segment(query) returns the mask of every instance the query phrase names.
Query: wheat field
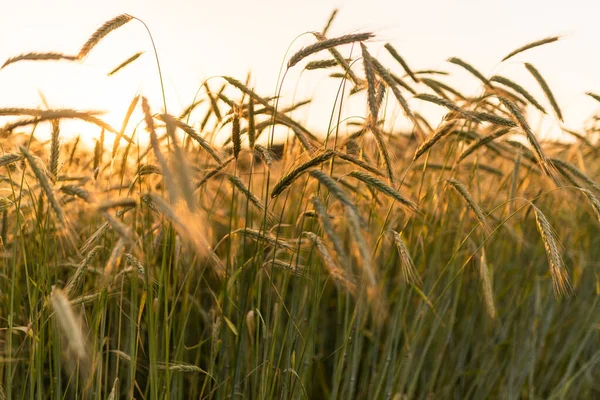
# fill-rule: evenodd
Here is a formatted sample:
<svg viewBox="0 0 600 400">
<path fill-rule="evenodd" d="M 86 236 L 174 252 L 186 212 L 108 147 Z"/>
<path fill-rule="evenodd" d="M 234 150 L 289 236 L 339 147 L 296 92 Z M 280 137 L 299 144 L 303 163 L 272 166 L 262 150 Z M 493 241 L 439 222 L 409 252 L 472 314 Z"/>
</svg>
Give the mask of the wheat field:
<svg viewBox="0 0 600 400">
<path fill-rule="evenodd" d="M 462 58 L 447 60 L 480 84 L 478 96 L 468 96 L 446 83 L 448 71 L 414 70 L 390 42 L 380 54 L 370 50 L 374 35 L 368 32 L 329 37 L 335 11 L 322 31 L 313 32 L 312 43 L 291 53 L 284 68 L 324 73 L 340 85 L 341 98 L 363 98 L 365 115 L 351 120 L 334 119 L 316 133 L 294 114 L 309 102 L 288 102 L 276 93 L 258 94 L 249 81 L 224 76 L 203 84 L 194 103 L 174 114 L 165 101 L 154 105 L 142 94 L 133 98 L 121 127 L 110 126 L 100 113 L 91 110 L 1 107 L 0 188 L 0 399 L 226 399 L 567 399 L 600 398 L 600 199 L 599 128 L 593 115 L 583 131 L 569 130 L 542 67 L 524 63 L 531 80 L 518 83 L 503 75 L 487 77 Z M 86 40 L 78 53 L 25 53 L 6 60 L 2 68 L 18 68 L 21 62 L 82 62 L 98 43 L 124 25 L 143 22 L 125 13 L 105 23 Z M 99 135 L 93 150 L 64 137 L 64 120 L 82 120 Z M 556 120 L 565 134 L 560 140 L 545 139 L 530 123 L 533 114 Z M 553 45 L 558 36 L 533 41 L 505 56 L 499 53 L 499 62 L 527 56 L 528 49 Z M 428 103 L 447 112 L 440 123 L 419 113 L 413 102 Z M 137 52 L 108 73 L 136 67 Z M 39 139 L 38 130 L 50 129 L 50 140 Z M 288 133 L 282 142 L 275 141 L 275 131 Z M 396 115 L 409 130 L 389 122 Z M 600 101 L 600 96 L 588 92 L 590 101 Z M 224 144 L 217 144 L 217 135 L 225 135 Z"/>
</svg>

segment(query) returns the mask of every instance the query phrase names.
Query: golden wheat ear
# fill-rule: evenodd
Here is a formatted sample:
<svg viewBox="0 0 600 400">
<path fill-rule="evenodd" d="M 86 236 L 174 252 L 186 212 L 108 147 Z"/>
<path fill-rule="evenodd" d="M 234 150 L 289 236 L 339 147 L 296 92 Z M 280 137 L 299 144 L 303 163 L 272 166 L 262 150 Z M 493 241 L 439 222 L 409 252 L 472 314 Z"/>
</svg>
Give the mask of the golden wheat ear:
<svg viewBox="0 0 600 400">
<path fill-rule="evenodd" d="M 80 60 L 86 57 L 93 48 L 106 36 L 111 32 L 116 29 L 124 25 L 133 19 L 133 17 L 127 14 L 122 14 L 106 22 L 92 34 L 80 50 L 77 57 Z"/>
<path fill-rule="evenodd" d="M 7 59 L 0 69 L 2 69 L 11 64 L 21 61 L 38 61 L 65 60 L 72 61 L 77 60 L 77 57 L 75 56 L 59 53 L 52 52 L 42 53 L 37 53 L 33 52 L 23 54 Z"/>
</svg>

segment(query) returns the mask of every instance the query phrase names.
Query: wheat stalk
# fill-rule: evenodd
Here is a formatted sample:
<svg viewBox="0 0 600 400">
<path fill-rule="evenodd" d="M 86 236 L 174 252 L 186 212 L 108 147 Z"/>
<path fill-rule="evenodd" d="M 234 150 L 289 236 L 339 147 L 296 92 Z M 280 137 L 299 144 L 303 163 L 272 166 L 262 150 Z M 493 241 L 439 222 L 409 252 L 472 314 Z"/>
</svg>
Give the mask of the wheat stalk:
<svg viewBox="0 0 600 400">
<path fill-rule="evenodd" d="M 489 224 L 487 218 L 485 214 L 481 208 L 474 200 L 465 186 L 461 183 L 453 179 L 449 179 L 448 181 L 451 185 L 461 196 L 464 199 L 475 214 L 477 218 L 485 233 L 489 235 L 490 229 Z"/>
<path fill-rule="evenodd" d="M 33 52 L 29 53 L 23 54 L 7 59 L 0 69 L 2 69 L 11 64 L 21 61 L 37 61 L 60 60 L 66 60 L 70 61 L 77 60 L 77 57 L 75 56 L 52 52 L 42 53 L 37 53 Z"/>
<path fill-rule="evenodd" d="M 356 285 L 352 278 L 348 276 L 348 275 L 344 269 L 336 264 L 333 258 L 330 254 L 323 240 L 317 235 L 311 232 L 304 232 L 305 235 L 309 237 L 314 244 L 322 260 L 334 282 L 337 286 L 346 290 L 351 294 L 355 295 L 357 291 Z"/>
<path fill-rule="evenodd" d="M 579 189 L 587 198 L 590 202 L 595 212 L 597 218 L 600 223 L 600 200 L 590 191 L 586 189 L 579 188 Z"/>
<path fill-rule="evenodd" d="M 485 251 L 482 247 L 481 256 L 479 262 L 479 272 L 481 280 L 484 303 L 489 318 L 493 321 L 497 318 L 497 314 L 493 290 L 493 275 L 491 270 L 487 263 Z"/>
<path fill-rule="evenodd" d="M 58 288 L 54 288 L 51 294 L 50 299 L 51 303 L 57 323 L 68 342 L 69 353 L 74 355 L 76 363 L 80 366 L 83 377 L 88 371 L 90 366 L 88 364 L 89 360 L 88 358 L 87 345 L 83 331 L 81 322 L 76 316 L 73 310 L 72 305 L 65 293 Z"/>
<path fill-rule="evenodd" d="M 533 65 L 529 63 L 525 63 L 525 65 L 528 70 L 534 77 L 542 89 L 547 98 L 560 121 L 564 122 L 563 118 L 562 113 L 554 96 L 547 83 L 537 69 Z"/>
<path fill-rule="evenodd" d="M 415 75 L 404 60 L 398 53 L 394 47 L 389 43 L 386 43 L 384 46 L 388 51 L 393 58 L 401 65 L 404 70 L 411 78 L 415 83 L 418 83 L 419 81 Z"/>
<path fill-rule="evenodd" d="M 144 52 L 138 52 L 133 55 L 121 63 L 107 74 L 107 76 L 111 76 L 115 74 L 119 71 L 124 68 L 128 65 L 132 63 L 140 57 Z"/>
<path fill-rule="evenodd" d="M 529 142 L 535 150 L 535 156 L 537 161 L 546 174 L 552 178 L 558 183 L 559 182 L 548 159 L 544 153 L 540 144 L 519 108 L 511 101 L 503 97 L 499 97 L 500 100 L 515 118 L 523 131 L 524 131 Z"/>
<path fill-rule="evenodd" d="M 388 142 L 387 144 L 383 137 L 383 134 L 373 123 L 369 124 L 369 128 L 373 134 L 381 156 L 383 160 L 386 167 L 387 172 L 390 183 L 393 185 L 395 180 L 394 175 L 394 171 L 388 149 Z"/>
<path fill-rule="evenodd" d="M 544 107 L 540 105 L 534 97 L 521 86 L 514 82 L 504 77 L 496 75 L 491 78 L 490 81 L 495 82 L 502 84 L 511 88 L 521 95 L 531 104 L 543 113 L 545 114 L 547 113 Z"/>
<path fill-rule="evenodd" d="M 181 121 L 167 114 L 162 114 L 158 117 L 166 122 L 168 121 L 176 126 L 182 130 L 198 143 L 206 152 L 210 154 L 212 158 L 220 164 L 224 162 L 208 142 L 197 133 L 192 127 Z"/>
<path fill-rule="evenodd" d="M 379 109 L 378 102 L 376 96 L 376 84 L 373 64 L 372 59 L 366 47 L 363 43 L 360 43 L 363 59 L 363 65 L 366 78 L 367 82 L 368 102 L 369 108 L 371 113 L 372 119 L 376 121 Z"/>
<path fill-rule="evenodd" d="M 531 206 L 534 212 L 537 227 L 543 241 L 547 256 L 550 268 L 550 274 L 552 278 L 554 291 L 557 296 L 562 295 L 568 297 L 572 289 L 570 284 L 568 275 L 559 248 L 559 243 L 555 233 L 552 227 L 542 212 L 533 204 Z"/>
<path fill-rule="evenodd" d="M 353 177 L 361 181 L 383 193 L 388 196 L 396 200 L 401 204 L 409 209 L 414 212 L 418 210 L 416 204 L 410 200 L 405 197 L 396 190 L 378 179 L 370 175 L 360 171 L 351 171 L 348 175 Z"/>
<path fill-rule="evenodd" d="M 510 128 L 506 129 L 502 129 L 498 131 L 491 135 L 483 137 L 474 142 L 462 152 L 457 161 L 459 163 L 472 153 L 478 148 L 482 146 L 490 144 L 494 140 L 503 136 L 511 132 Z"/>
<path fill-rule="evenodd" d="M 327 39 L 308 46 L 303 48 L 293 55 L 288 61 L 287 68 L 291 68 L 303 59 L 317 52 L 350 43 L 366 41 L 374 36 L 372 33 L 361 33 L 357 34 L 351 34 L 331 39 Z"/>
<path fill-rule="evenodd" d="M 19 145 L 19 148 L 24 157 L 26 158 L 33 171 L 36 178 L 43 190 L 49 202 L 57 217 L 62 224 L 67 224 L 67 219 L 63 209 L 57 200 L 50 184 L 45 173 L 40 169 L 34 157 L 26 147 Z"/>
<path fill-rule="evenodd" d="M 320 223 L 325 233 L 329 239 L 333 244 L 335 250 L 339 258 L 344 264 L 348 264 L 349 258 L 344 248 L 343 243 L 341 239 L 337 234 L 331 223 L 329 215 L 325 206 L 321 200 L 318 195 L 313 195 L 311 199 Z"/>
<path fill-rule="evenodd" d="M 7 153 L 0 156 L 0 167 L 6 166 L 14 163 L 19 161 L 23 159 L 23 155 L 16 153 Z"/>
<path fill-rule="evenodd" d="M 72 275 L 67 282 L 64 288 L 64 292 L 67 297 L 70 296 L 79 285 L 82 277 L 85 272 L 95 256 L 102 250 L 104 250 L 104 246 L 98 245 L 88 252 L 83 260 L 79 264 Z"/>
<path fill-rule="evenodd" d="M 271 192 L 271 199 L 276 197 L 287 188 L 303 173 L 310 169 L 320 165 L 329 160 L 335 154 L 332 150 L 328 150 L 312 158 L 306 162 L 298 166 L 289 172 L 278 181 L 273 188 Z"/>
<path fill-rule="evenodd" d="M 389 231 L 392 235 L 395 243 L 400 257 L 401 263 L 400 263 L 402 275 L 405 282 L 414 284 L 419 287 L 422 287 L 422 282 L 416 267 L 408 249 L 401 236 L 398 232 L 391 230 Z"/>
<path fill-rule="evenodd" d="M 437 129 L 435 133 L 426 141 L 421 144 L 417 149 L 413 157 L 413 161 L 415 161 L 420 157 L 444 137 L 450 133 L 453 129 L 455 125 L 454 122 L 450 122 Z"/>
<path fill-rule="evenodd" d="M 492 87 L 492 86 L 487 78 L 476 69 L 468 63 L 459 58 L 455 57 L 448 59 L 448 63 L 449 62 L 459 66 L 463 68 L 469 72 L 479 80 L 484 83 L 484 85 L 488 87 Z"/>
<path fill-rule="evenodd" d="M 549 37 L 536 41 L 527 44 L 516 49 L 503 58 L 502 61 L 503 62 L 516 55 L 527 50 L 540 46 L 558 41 L 561 38 L 558 36 L 552 36 L 554 37 Z"/>
<path fill-rule="evenodd" d="M 127 14 L 122 14 L 106 22 L 92 34 L 86 42 L 81 48 L 78 54 L 78 59 L 82 59 L 87 56 L 90 51 L 107 35 L 114 30 L 115 30 L 127 23 L 133 19 L 133 17 Z"/>
<path fill-rule="evenodd" d="M 326 35 L 334 20 L 337 15 L 338 11 L 338 9 L 334 9 L 331 14 L 325 26 L 321 32 L 322 35 Z"/>
<path fill-rule="evenodd" d="M 388 70 L 384 68 L 382 64 L 376 59 L 369 55 L 369 59 L 375 71 L 381 78 L 390 88 L 394 96 L 397 100 L 401 106 L 406 116 L 413 120 L 415 119 L 409 107 L 407 102 L 396 85 L 397 81 L 391 75 Z"/>
<path fill-rule="evenodd" d="M 195 184 L 196 189 L 200 188 L 202 186 L 210 179 L 216 175 L 228 166 L 234 159 L 234 157 L 230 157 L 224 161 L 218 166 L 214 168 L 213 168 L 204 175 L 200 180 L 200 181 Z"/>
</svg>

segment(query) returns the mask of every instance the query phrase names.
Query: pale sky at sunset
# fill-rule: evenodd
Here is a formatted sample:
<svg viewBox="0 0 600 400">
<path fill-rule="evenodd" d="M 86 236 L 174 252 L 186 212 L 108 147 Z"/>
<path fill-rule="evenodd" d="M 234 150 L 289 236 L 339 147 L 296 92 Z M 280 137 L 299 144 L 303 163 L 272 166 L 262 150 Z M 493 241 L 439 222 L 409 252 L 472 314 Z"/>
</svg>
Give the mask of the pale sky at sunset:
<svg viewBox="0 0 600 400">
<path fill-rule="evenodd" d="M 382 45 L 390 41 L 413 69 L 444 69 L 455 75 L 448 82 L 466 94 L 476 94 L 480 84 L 459 68 L 444 61 L 454 55 L 468 61 L 486 75 L 501 74 L 519 82 L 540 99 L 545 101 L 536 83 L 522 65 L 529 61 L 538 68 L 553 90 L 564 113 L 567 126 L 578 130 L 585 119 L 598 108 L 598 104 L 584 94 L 588 91 L 600 92 L 600 23 L 600 2 L 590 0 L 550 1 L 528 0 L 492 2 L 479 0 L 431 1 L 348 0 L 326 1 L 188 1 L 180 0 L 164 1 L 118 0 L 90 1 L 60 0 L 50 1 L 32 0 L 6 3 L 0 27 L 0 65 L 8 58 L 22 53 L 51 51 L 75 54 L 91 33 L 107 20 L 121 13 L 128 13 L 145 21 L 153 34 L 158 50 L 166 86 L 169 111 L 175 114 L 192 102 L 195 92 L 204 80 L 214 75 L 229 75 L 244 81 L 247 71 L 251 70 L 255 89 L 266 97 L 274 92 L 280 67 L 287 49 L 296 37 L 307 31 L 322 29 L 331 11 L 340 8 L 329 36 L 366 31 L 376 32 L 377 36 L 369 45 L 372 54 L 382 57 L 388 67 L 401 71 L 388 57 Z M 106 118 L 117 127 L 132 97 L 139 91 L 148 97 L 155 112 L 162 108 L 154 58 L 148 37 L 142 25 L 134 21 L 108 35 L 83 64 L 60 62 L 20 62 L 0 70 L 0 107 L 40 105 L 38 89 L 44 93 L 52 107 L 107 110 L 113 113 Z M 308 126 L 325 131 L 337 85 L 324 83 L 324 74 L 304 72 L 298 81 L 302 65 L 284 83 L 284 102 L 314 96 L 318 90 L 318 101 L 307 109 Z M 526 52 L 503 64 L 498 63 L 510 51 L 526 43 L 552 35 L 565 36 L 560 42 Z M 106 77 L 107 72 L 138 51 L 146 51 L 137 61 L 111 78 Z M 304 35 L 293 44 L 291 53 L 314 41 L 312 36 Z M 209 81 L 215 88 L 223 83 L 217 77 Z M 551 130 L 553 118 L 542 128 Z"/>
</svg>

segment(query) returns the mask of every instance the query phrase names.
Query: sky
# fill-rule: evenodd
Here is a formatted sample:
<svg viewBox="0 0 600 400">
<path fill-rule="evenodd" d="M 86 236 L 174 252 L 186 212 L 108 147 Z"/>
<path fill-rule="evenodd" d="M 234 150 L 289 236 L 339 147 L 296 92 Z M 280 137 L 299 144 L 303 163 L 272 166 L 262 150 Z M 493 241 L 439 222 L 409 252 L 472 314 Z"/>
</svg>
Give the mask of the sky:
<svg viewBox="0 0 600 400">
<path fill-rule="evenodd" d="M 500 74 L 519 82 L 539 99 L 544 97 L 522 63 L 530 62 L 538 68 L 554 92 L 565 116 L 565 126 L 578 130 L 599 105 L 584 94 L 588 91 L 600 92 L 600 25 L 596 22 L 600 11 L 600 2 L 589 0 L 556 1 L 522 0 L 489 1 L 485 0 L 362 1 L 326 0 L 287 1 L 275 0 L 202 2 L 187 0 L 154 1 L 130 0 L 79 1 L 73 0 L 24 0 L 5 6 L 0 31 L 0 61 L 22 53 L 50 51 L 75 54 L 91 34 L 106 21 L 124 12 L 145 21 L 156 44 L 166 88 L 169 112 L 176 114 L 190 103 L 204 80 L 217 89 L 223 82 L 219 76 L 228 75 L 243 81 L 248 71 L 252 71 L 252 85 L 263 96 L 275 94 L 282 66 L 293 52 L 315 41 L 307 32 L 321 30 L 333 9 L 340 9 L 328 36 L 369 31 L 378 35 L 368 44 L 371 53 L 397 72 L 402 72 L 382 48 L 385 43 L 391 42 L 413 69 L 443 69 L 454 75 L 447 81 L 466 94 L 476 95 L 482 87 L 467 72 L 445 61 L 450 57 L 460 57 L 488 76 Z M 151 43 L 143 25 L 134 21 L 110 34 L 94 49 L 83 63 L 51 62 L 19 62 L 0 70 L 0 107 L 41 106 L 39 91 L 43 93 L 52 108 L 98 109 L 107 111 L 106 119 L 117 128 L 132 98 L 137 92 L 147 96 L 155 112 L 162 108 L 158 75 Z M 315 101 L 300 117 L 315 130 L 326 130 L 338 87 L 321 72 L 303 72 L 299 65 L 287 75 L 282 87 L 283 103 L 314 97 Z M 560 41 L 522 54 L 504 63 L 499 62 L 509 52 L 526 43 L 553 35 L 563 36 Z M 112 77 L 105 76 L 109 71 L 139 50 L 145 52 L 138 60 Z M 547 118 L 536 128 L 550 131 L 557 128 L 555 118 Z M 411 107 L 424 107 L 417 100 L 410 100 Z M 364 115 L 365 103 L 357 109 L 351 111 Z M 87 128 L 86 135 L 98 135 L 93 129 Z"/>
</svg>

